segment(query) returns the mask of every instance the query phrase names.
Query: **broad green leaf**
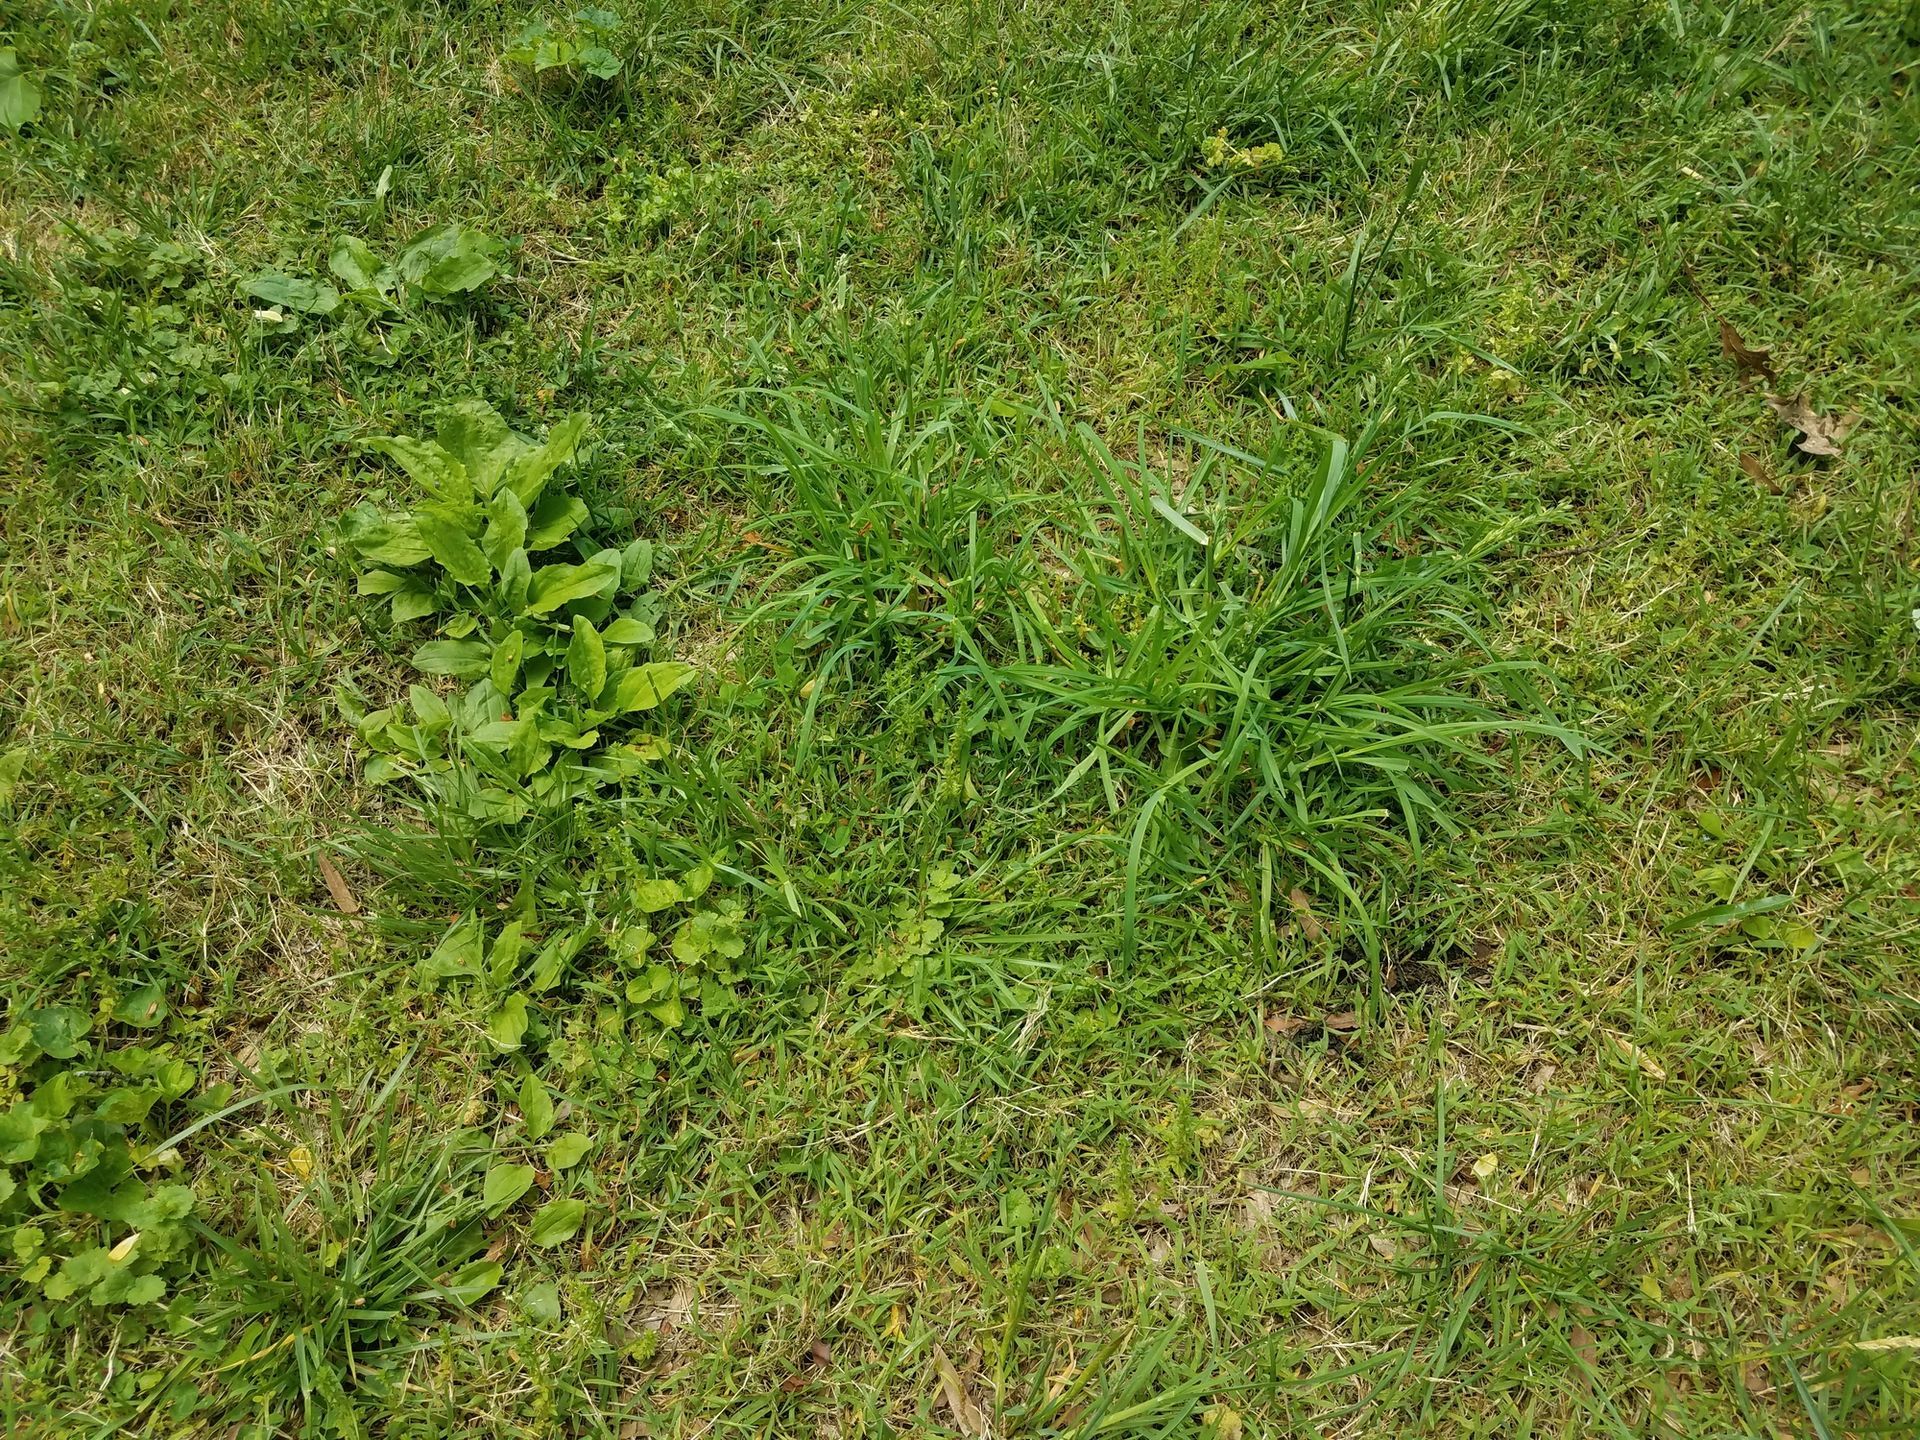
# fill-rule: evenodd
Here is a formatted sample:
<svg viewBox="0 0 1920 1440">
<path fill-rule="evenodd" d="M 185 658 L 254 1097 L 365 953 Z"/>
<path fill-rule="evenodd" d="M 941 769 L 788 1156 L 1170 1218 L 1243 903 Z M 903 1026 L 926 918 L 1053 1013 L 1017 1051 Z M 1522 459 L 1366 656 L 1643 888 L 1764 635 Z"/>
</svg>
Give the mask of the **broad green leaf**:
<svg viewBox="0 0 1920 1440">
<path fill-rule="evenodd" d="M 538 1210 L 533 1217 L 528 1237 L 532 1244 L 544 1247 L 551 1247 L 566 1243 L 578 1232 L 584 1219 L 586 1208 L 585 1200 L 578 1198 L 553 1199 Z"/>
<path fill-rule="evenodd" d="M 440 603 L 435 594 L 424 586 L 416 583 L 394 594 L 390 603 L 390 613 L 394 623 L 401 624 L 432 614 L 439 608 Z"/>
<path fill-rule="evenodd" d="M 515 458 L 536 448 L 512 431 L 503 418 L 484 400 L 474 398 L 453 403 L 444 409 L 435 435 L 438 443 L 464 464 L 481 499 L 493 496 L 506 466 Z"/>
<path fill-rule="evenodd" d="M 591 623 L 582 615 L 573 618 L 572 637 L 565 657 L 569 679 L 589 704 L 593 704 L 607 682 L 607 659 L 602 639 Z"/>
<path fill-rule="evenodd" d="M 1819 942 L 1819 936 L 1813 928 L 1798 920 L 1789 920 L 1779 923 L 1775 934 L 1781 942 L 1794 949 L 1813 949 Z"/>
<path fill-rule="evenodd" d="M 483 933 L 478 917 L 469 914 L 453 924 L 435 950 L 420 962 L 420 971 L 428 979 L 445 979 L 478 975 L 482 961 Z"/>
<path fill-rule="evenodd" d="M 497 985 L 505 985 L 517 970 L 525 947 L 524 936 L 524 921 L 516 917 L 502 927 L 489 952 L 487 962 L 488 975 Z"/>
<path fill-rule="evenodd" d="M 384 264 L 365 242 L 357 237 L 344 234 L 336 237 L 329 255 L 329 270 L 353 292 L 385 296 L 397 281 L 393 270 Z"/>
<path fill-rule="evenodd" d="M 0 1114 L 0 1163 L 16 1164 L 30 1162 L 37 1153 L 40 1137 L 53 1123 L 51 1119 L 35 1110 L 28 1101 L 16 1101 L 6 1112 Z"/>
<path fill-rule="evenodd" d="M 70 1059 L 79 1052 L 83 1040 L 92 1028 L 92 1018 L 84 1011 L 70 1006 L 51 1006 L 29 1012 L 27 1018 L 34 1043 L 47 1055 L 56 1059 Z"/>
<path fill-rule="evenodd" d="M 143 1121 L 162 1097 L 157 1089 L 132 1086 L 115 1088 L 103 1094 L 95 1109 L 95 1116 L 111 1124 L 136 1125 Z"/>
<path fill-rule="evenodd" d="M 369 448 L 394 460 L 418 483 L 434 497 L 448 504 L 463 505 L 473 501 L 473 487 L 464 465 L 436 443 L 405 436 L 375 437 L 368 442 Z"/>
<path fill-rule="evenodd" d="M 369 560 L 385 565 L 410 566 L 430 558 L 430 552 L 419 536 L 411 516 L 385 516 L 364 502 L 348 513 L 342 524 L 342 533 L 348 544 Z"/>
<path fill-rule="evenodd" d="M 587 413 L 577 413 L 553 426 L 545 443 L 515 458 L 507 467 L 503 482 L 514 490 L 524 505 L 531 510 L 540 496 L 552 471 L 573 459 L 590 423 Z"/>
<path fill-rule="evenodd" d="M 461 511 L 451 506 L 430 505 L 422 508 L 415 517 L 420 536 L 442 568 L 457 582 L 476 587 L 485 585 L 492 578 L 492 569 L 487 556 L 475 543 L 465 528 Z"/>
<path fill-rule="evenodd" d="M 612 576 L 617 575 L 617 568 L 602 563 L 589 562 L 579 565 L 560 564 L 543 566 L 533 573 L 528 589 L 526 612 L 537 615 L 550 613 L 568 602 L 596 594 Z"/>
<path fill-rule="evenodd" d="M 550 1281 L 528 1286 L 520 1298 L 520 1302 L 528 1318 L 541 1325 L 557 1326 L 562 1318 L 562 1307 L 557 1284 Z"/>
<path fill-rule="evenodd" d="M 507 996 L 488 1021 L 488 1035 L 493 1044 L 503 1050 L 514 1050 L 520 1047 L 528 1026 L 528 1009 L 525 995 L 516 992 Z"/>
<path fill-rule="evenodd" d="M 652 662 L 631 668 L 619 678 L 609 707 L 616 713 L 648 710 L 655 707 L 684 685 L 695 673 L 693 666 L 680 662 Z"/>
<path fill-rule="evenodd" d="M 622 568 L 621 587 L 623 591 L 638 588 L 650 578 L 653 561 L 653 547 L 646 539 L 635 539 L 621 552 Z"/>
<path fill-rule="evenodd" d="M 574 59 L 579 67 L 599 79 L 610 80 L 619 74 L 622 67 L 622 61 L 604 46 L 590 45 L 582 48 Z"/>
<path fill-rule="evenodd" d="M 557 492 L 541 499 L 531 514 L 524 548 L 532 553 L 557 546 L 589 519 L 588 508 L 577 498 Z"/>
<path fill-rule="evenodd" d="M 417 722 L 422 726 L 431 729 L 443 729 L 451 723 L 451 715 L 445 702 L 433 691 L 422 685 L 414 684 L 409 687 L 409 703 Z"/>
<path fill-rule="evenodd" d="M 302 313 L 324 315 L 332 313 L 338 307 L 340 295 L 331 285 L 285 274 L 275 269 L 258 273 L 244 283 L 244 293 L 269 305 Z"/>
<path fill-rule="evenodd" d="M 526 1164 L 498 1163 L 489 1168 L 483 1181 L 482 1202 L 490 1218 L 496 1218 L 521 1198 L 534 1183 L 537 1173 L 534 1165 Z"/>
<path fill-rule="evenodd" d="M 523 657 L 525 638 L 519 630 L 510 630 L 492 652 L 489 673 L 493 687 L 503 695 L 511 695 Z"/>
<path fill-rule="evenodd" d="M 593 1146 L 592 1136 L 579 1132 L 571 1132 L 553 1139 L 547 1150 L 548 1165 L 555 1171 L 568 1169 L 580 1162 Z"/>
<path fill-rule="evenodd" d="M 400 255 L 397 267 L 403 278 L 429 297 L 445 297 L 477 289 L 498 271 L 494 259 L 501 249 L 500 241 L 452 222 L 431 229 L 415 239 Z"/>
<path fill-rule="evenodd" d="M 499 589 L 500 600 L 509 613 L 516 613 L 524 609 L 531 580 L 531 568 L 526 551 L 522 548 L 512 552 L 501 566 Z"/>
<path fill-rule="evenodd" d="M 511 490 L 502 489 L 494 495 L 487 508 L 487 526 L 480 546 L 495 567 L 503 569 L 514 552 L 524 549 L 528 528 L 528 518 L 525 510 Z"/>
<path fill-rule="evenodd" d="M 602 638 L 608 645 L 635 646 L 649 644 L 657 637 L 653 626 L 631 617 L 622 617 L 611 622 L 602 632 Z"/>
<path fill-rule="evenodd" d="M 668 878 L 650 878 L 638 882 L 634 889 L 635 904 L 645 913 L 656 913 L 689 898 L 678 881 Z"/>
<path fill-rule="evenodd" d="M 41 108 L 42 90 L 36 80 L 20 68 L 14 48 L 0 48 L 0 123 L 16 133 L 36 118 Z"/>
<path fill-rule="evenodd" d="M 504 1273 L 502 1264 L 497 1261 L 488 1261 L 483 1258 L 469 1263 L 444 1280 L 440 1287 L 461 1305 L 471 1306 L 497 1287 Z"/>
<path fill-rule="evenodd" d="M 554 1122 L 554 1108 L 550 1095 L 536 1074 L 529 1072 L 523 1081 L 518 1094 L 519 1103 L 528 1138 L 534 1140 L 544 1137 L 551 1129 Z"/>
<path fill-rule="evenodd" d="M 705 894 L 710 888 L 715 878 L 715 867 L 711 862 L 703 861 L 690 869 L 681 877 L 680 884 L 688 898 L 697 898 Z"/>
<path fill-rule="evenodd" d="M 196 1200 L 191 1189 L 183 1184 L 158 1186 L 128 1214 L 128 1223 L 142 1230 L 178 1221 L 192 1213 Z"/>
<path fill-rule="evenodd" d="M 528 987 L 537 993 L 553 988 L 563 976 L 572 959 L 586 943 L 587 936 L 585 931 L 566 931 L 554 936 L 542 950 L 529 971 Z"/>
<path fill-rule="evenodd" d="M 113 1012 L 117 1021 L 140 1028 L 154 1028 L 165 1021 L 168 1011 L 163 988 L 157 984 L 149 983 L 134 988 L 121 997 Z"/>
<path fill-rule="evenodd" d="M 407 588 L 413 583 L 412 577 L 385 570 L 376 569 L 362 573 L 357 582 L 356 593 L 362 596 L 388 595 Z"/>
<path fill-rule="evenodd" d="M 414 653 L 412 664 L 423 673 L 473 678 L 487 674 L 492 660 L 492 648 L 483 641 L 471 640 L 439 640 L 425 643 Z"/>
</svg>

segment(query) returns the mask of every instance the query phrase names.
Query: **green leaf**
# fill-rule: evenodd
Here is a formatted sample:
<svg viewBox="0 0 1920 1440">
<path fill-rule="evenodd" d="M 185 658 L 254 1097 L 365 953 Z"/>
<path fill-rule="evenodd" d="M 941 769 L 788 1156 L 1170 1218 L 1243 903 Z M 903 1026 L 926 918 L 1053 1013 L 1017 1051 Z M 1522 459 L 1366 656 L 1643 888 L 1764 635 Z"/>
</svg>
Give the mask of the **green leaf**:
<svg viewBox="0 0 1920 1440">
<path fill-rule="evenodd" d="M 590 621 L 583 616 L 574 616 L 571 638 L 566 655 L 568 677 L 589 705 L 593 704 L 607 682 L 607 659 L 602 639 Z"/>
<path fill-rule="evenodd" d="M 634 892 L 635 903 L 644 913 L 656 913 L 688 898 L 680 883 L 669 878 L 651 878 L 637 882 Z"/>
<path fill-rule="evenodd" d="M 524 547 L 530 552 L 536 552 L 557 546 L 589 519 L 589 512 L 584 503 L 574 497 L 558 492 L 540 499 L 531 516 Z"/>
<path fill-rule="evenodd" d="M 609 707 L 616 713 L 648 710 L 655 707 L 680 688 L 695 674 L 693 666 L 680 662 L 652 662 L 631 668 L 619 678 Z"/>
<path fill-rule="evenodd" d="M 484 234 L 450 222 L 420 234 L 400 255 L 397 267 L 401 276 L 428 297 L 442 298 L 476 289 L 498 272 L 494 259 L 502 247 L 500 242 Z"/>
<path fill-rule="evenodd" d="M 0 1114 L 0 1163 L 17 1164 L 32 1161 L 38 1150 L 40 1136 L 53 1124 L 51 1119 L 35 1110 L 28 1101 L 16 1101 L 6 1112 Z"/>
<path fill-rule="evenodd" d="M 536 1168 L 529 1164 L 498 1163 L 489 1168 L 483 1181 L 482 1202 L 490 1218 L 497 1218 L 523 1196 L 533 1184 L 536 1177 Z"/>
<path fill-rule="evenodd" d="M 121 1023 L 141 1028 L 154 1028 L 165 1021 L 168 1011 L 163 988 L 157 984 L 149 983 L 134 988 L 121 997 L 114 1010 L 114 1018 Z"/>
<path fill-rule="evenodd" d="M 456 402 L 442 410 L 435 436 L 441 447 L 461 461 L 468 472 L 479 498 L 492 497 L 509 462 L 535 448 L 516 434 L 490 404 L 477 397 Z"/>
<path fill-rule="evenodd" d="M 1669 932 L 1702 927 L 1719 927 L 1744 921 L 1751 917 L 1783 908 L 1792 902 L 1790 897 L 1782 895 L 1760 897 L 1735 904 L 1710 906 L 1669 922 L 1664 928 Z"/>
<path fill-rule="evenodd" d="M 369 448 L 394 460 L 418 483 L 435 498 L 449 504 L 462 505 L 471 503 L 474 497 L 472 482 L 463 464 L 436 443 L 405 436 L 375 437 L 367 443 Z"/>
<path fill-rule="evenodd" d="M 431 505 L 422 508 L 415 516 L 419 534 L 437 562 L 456 582 L 476 587 L 485 585 L 492 577 L 492 567 L 487 556 L 474 542 L 464 526 L 462 511 L 451 506 Z"/>
<path fill-rule="evenodd" d="M 1815 930 L 1803 922 L 1794 920 L 1780 922 L 1776 931 L 1776 937 L 1783 943 L 1791 948 L 1804 950 L 1814 948 L 1819 942 L 1819 936 Z"/>
<path fill-rule="evenodd" d="M 495 567 L 503 569 L 513 553 L 524 549 L 528 528 L 528 518 L 525 510 L 511 490 L 502 489 L 494 495 L 487 508 L 487 525 L 480 546 Z"/>
<path fill-rule="evenodd" d="M 504 925 L 495 939 L 487 957 L 487 971 L 490 978 L 496 985 L 504 985 L 511 980 L 519 965 L 524 948 L 524 921 L 516 917 Z"/>
<path fill-rule="evenodd" d="M 43 92 L 36 80 L 21 70 L 13 47 L 0 49 L 0 123 L 16 133 L 36 118 L 41 108 Z"/>
<path fill-rule="evenodd" d="M 529 1232 L 530 1243 L 544 1247 L 553 1247 L 570 1241 L 580 1228 L 585 1216 L 586 1202 L 579 1198 L 552 1199 L 535 1213 Z"/>
<path fill-rule="evenodd" d="M 499 595 L 502 603 L 510 614 L 524 610 L 532 574 L 527 552 L 522 548 L 514 550 L 500 567 Z"/>
<path fill-rule="evenodd" d="M 589 45 L 581 49 L 575 59 L 580 68 L 599 79 L 610 80 L 618 75 L 622 67 L 620 59 L 605 47 L 598 45 Z"/>
<path fill-rule="evenodd" d="M 529 1072 L 519 1090 L 519 1104 L 529 1140 L 538 1140 L 550 1131 L 554 1122 L 554 1108 L 550 1095 L 536 1074 Z"/>
<path fill-rule="evenodd" d="M 497 1287 L 504 1273 L 503 1265 L 497 1261 L 488 1261 L 483 1258 L 470 1263 L 442 1281 L 441 1288 L 462 1306 L 471 1306 Z"/>
<path fill-rule="evenodd" d="M 111 1124 L 126 1125 L 139 1125 L 162 1097 L 154 1087 L 126 1086 L 106 1091 L 95 1108 L 96 1117 Z"/>
<path fill-rule="evenodd" d="M 390 605 L 391 618 L 395 624 L 403 624 L 433 613 L 439 609 L 440 602 L 432 591 L 416 583 L 393 595 Z"/>
<path fill-rule="evenodd" d="M 80 1051 L 82 1041 L 92 1028 L 92 1019 L 85 1011 L 69 1006 L 53 1006 L 30 1011 L 27 1017 L 34 1042 L 46 1055 L 56 1059 L 71 1059 Z"/>
<path fill-rule="evenodd" d="M 328 284 L 288 275 L 276 270 L 267 270 L 253 276 L 244 283 L 244 293 L 271 306 L 306 314 L 327 315 L 337 309 L 340 297 L 334 287 Z"/>
<path fill-rule="evenodd" d="M 622 568 L 621 587 L 623 591 L 638 588 L 650 578 L 653 561 L 653 548 L 650 542 L 644 539 L 635 539 L 621 553 Z"/>
<path fill-rule="evenodd" d="M 515 1050 L 521 1047 L 528 1025 L 528 1010 L 526 997 L 518 991 L 507 996 L 488 1021 L 488 1035 L 493 1044 L 503 1050 Z"/>
<path fill-rule="evenodd" d="M 510 630 L 493 650 L 489 670 L 492 685 L 502 696 L 511 696 L 514 692 L 514 684 L 522 662 L 525 640 L 524 634 L 517 630 Z"/>
<path fill-rule="evenodd" d="M 395 272 L 383 263 L 365 242 L 357 237 L 344 234 L 336 237 L 329 255 L 329 269 L 351 292 L 384 296 L 391 290 L 396 280 Z"/>
<path fill-rule="evenodd" d="M 515 458 L 507 467 L 504 480 L 531 511 L 542 492 L 548 478 L 557 467 L 572 460 L 589 427 L 590 416 L 578 412 L 553 426 L 545 443 Z"/>
<path fill-rule="evenodd" d="M 158 1186 L 148 1197 L 133 1207 L 128 1216 L 126 1223 L 143 1230 L 185 1219 L 194 1210 L 195 1198 L 191 1189 L 183 1184 Z"/>
<path fill-rule="evenodd" d="M 534 572 L 530 581 L 525 609 L 530 614 L 547 614 L 569 602 L 596 594 L 609 579 L 617 575 L 617 567 L 601 562 L 588 562 L 580 565 L 547 565 Z"/>
<path fill-rule="evenodd" d="M 475 915 L 469 914 L 453 924 L 433 952 L 420 962 L 420 971 L 427 979 L 436 980 L 478 975 L 483 957 L 483 933 L 481 923 Z"/>
<path fill-rule="evenodd" d="M 346 515 L 342 525 L 343 536 L 350 545 L 366 558 L 380 564 L 407 567 L 428 559 L 431 552 L 421 539 L 411 515 L 385 516 L 364 502 Z"/>
<path fill-rule="evenodd" d="M 686 871 L 679 882 L 688 899 L 701 897 L 710 889 L 716 874 L 714 865 L 708 861 L 703 861 Z"/>
<path fill-rule="evenodd" d="M 426 674 L 476 678 L 489 673 L 493 652 L 492 647 L 479 640 L 439 640 L 424 643 L 415 653 L 412 662 L 415 668 Z"/>
<path fill-rule="evenodd" d="M 555 1138 L 549 1145 L 547 1155 L 550 1168 L 556 1171 L 568 1169 L 580 1162 L 593 1146 L 592 1138 L 586 1133 L 572 1132 Z"/>
<path fill-rule="evenodd" d="M 649 644 L 657 637 L 653 626 L 631 617 L 622 617 L 611 622 L 602 632 L 602 638 L 608 645 L 633 646 Z"/>
</svg>

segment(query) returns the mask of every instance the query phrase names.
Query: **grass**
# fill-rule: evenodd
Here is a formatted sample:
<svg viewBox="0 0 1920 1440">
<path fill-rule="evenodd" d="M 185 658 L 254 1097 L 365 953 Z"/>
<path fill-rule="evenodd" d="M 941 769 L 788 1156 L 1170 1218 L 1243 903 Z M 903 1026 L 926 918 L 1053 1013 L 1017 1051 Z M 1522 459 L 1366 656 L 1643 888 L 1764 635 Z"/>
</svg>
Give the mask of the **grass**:
<svg viewBox="0 0 1920 1440">
<path fill-rule="evenodd" d="M 1899 4 L 1385 3 L 1363 7 L 745 6 L 725 0 L 621 6 L 614 80 L 534 76 L 502 58 L 535 8 L 236 0 L 190 7 L 119 1 L 0 16 L 43 109 L 0 143 L 0 337 L 13 358 L 0 413 L 0 970 L 9 1004 L 0 1109 L 54 1119 L 0 1201 L 0 1428 L 41 1435 L 1828 1435 L 1903 1435 L 1920 1409 L 1920 1199 L 1913 489 L 1920 308 L 1913 21 Z M 699 675 L 644 722 L 671 745 L 639 778 L 508 826 L 440 812 L 368 777 L 340 696 L 403 704 L 430 619 L 399 625 L 357 588 L 344 514 L 420 498 L 370 438 L 429 432 L 436 407 L 477 395 L 530 436 L 588 410 L 593 440 L 567 474 L 601 543 L 652 540 L 651 652 Z M 502 272 L 469 294 L 264 321 L 240 287 L 264 268 L 321 280 L 341 232 L 386 256 L 450 221 L 506 240 Z M 419 964 L 465 913 L 582 942 L 549 984 L 513 967 L 436 983 Z M 34 1263 L 139 1232 L 131 1262 L 166 1288 L 143 1304 L 50 1297 Z M 195 1197 L 180 1223 L 59 1209 L 61 1188 L 102 1154 Z M 1835 458 L 1797 451 L 1766 393 L 1862 417 Z M 635 885 L 711 864 L 704 897 L 643 916 Z M 667 954 L 689 915 L 741 951 Z M 1723 353 L 1720 323 L 1769 354 L 1770 380 Z M 524 1163 L 535 1188 L 496 1208 L 487 1175 Z M 577 1201 L 580 1227 L 547 1245 L 546 1206 Z M 529 1019 L 515 1047 L 494 1028 L 515 994 Z"/>
</svg>

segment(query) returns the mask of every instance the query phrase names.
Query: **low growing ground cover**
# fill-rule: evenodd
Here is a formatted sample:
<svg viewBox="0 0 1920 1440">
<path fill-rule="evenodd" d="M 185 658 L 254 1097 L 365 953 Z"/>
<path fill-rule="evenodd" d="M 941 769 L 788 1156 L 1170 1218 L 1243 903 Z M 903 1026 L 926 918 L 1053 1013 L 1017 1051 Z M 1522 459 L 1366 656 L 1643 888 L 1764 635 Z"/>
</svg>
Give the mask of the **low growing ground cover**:
<svg viewBox="0 0 1920 1440">
<path fill-rule="evenodd" d="M 43 1436 L 1295 1435 L 1901 1435 L 1920 1411 L 1920 848 L 1915 837 L 1919 29 L 1905 5 L 1382 0 L 1366 5 L 528 4 L 65 0 L 0 13 L 0 982 L 0 1429 Z"/>
</svg>

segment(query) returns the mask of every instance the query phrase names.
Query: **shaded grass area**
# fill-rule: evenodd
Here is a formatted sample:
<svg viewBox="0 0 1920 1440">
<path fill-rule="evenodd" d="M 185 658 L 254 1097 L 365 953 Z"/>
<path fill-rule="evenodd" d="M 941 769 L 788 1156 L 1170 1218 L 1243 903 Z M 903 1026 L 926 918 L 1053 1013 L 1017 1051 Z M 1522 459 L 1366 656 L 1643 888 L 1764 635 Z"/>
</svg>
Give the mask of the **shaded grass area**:
<svg viewBox="0 0 1920 1440">
<path fill-rule="evenodd" d="M 531 11 L 505 6 L 111 5 L 5 17 L 45 111 L 0 147 L 6 392 L 0 667 L 10 756 L 0 917 L 11 1018 L 56 1002 L 95 1009 L 103 1041 L 139 1039 L 113 1007 L 152 982 L 196 1087 L 134 1127 L 144 1168 L 194 1185 L 193 1246 L 153 1305 L 63 1307 L 8 1270 L 0 1415 L 46 1433 L 702 1434 L 1021 1434 L 1900 1434 L 1918 1405 L 1911 1348 L 1860 1344 L 1920 1333 L 1916 1259 L 1913 416 L 1920 251 L 1913 23 L 1902 7 L 1458 3 L 1354 9 L 639 5 L 621 15 L 617 80 L 540 85 L 499 58 Z M 577 481 L 603 534 L 655 540 L 661 650 L 701 670 L 660 724 L 675 748 L 656 781 L 511 831 L 427 823 L 398 790 L 364 786 L 337 691 L 400 697 L 420 638 L 356 594 L 339 516 L 407 485 L 363 446 L 473 394 L 535 434 L 576 409 L 596 417 Z M 609 905 L 615 885 L 709 861 L 747 915 L 737 979 L 670 1033 L 630 1011 L 611 954 L 535 1005 L 523 1052 L 488 1042 L 494 990 L 429 984 L 415 966 L 461 911 Z M 237 287 L 266 265 L 315 276 L 343 230 L 387 253 L 446 220 L 507 239 L 506 274 L 454 304 L 263 323 Z M 1795 452 L 1763 389 L 1864 418 L 1833 461 Z M 582 1198 L 588 1221 L 562 1245 L 534 1244 L 535 1204 Z M 521 1207 L 490 1214 L 488 1171 L 528 1162 L 540 1178 Z M 1767 383 L 1723 355 L 1718 322 L 1771 352 Z M 556 1101 L 551 1133 L 529 1120 L 528 1073 Z M 362 910 L 341 915 L 317 855 L 325 853 Z"/>
</svg>

